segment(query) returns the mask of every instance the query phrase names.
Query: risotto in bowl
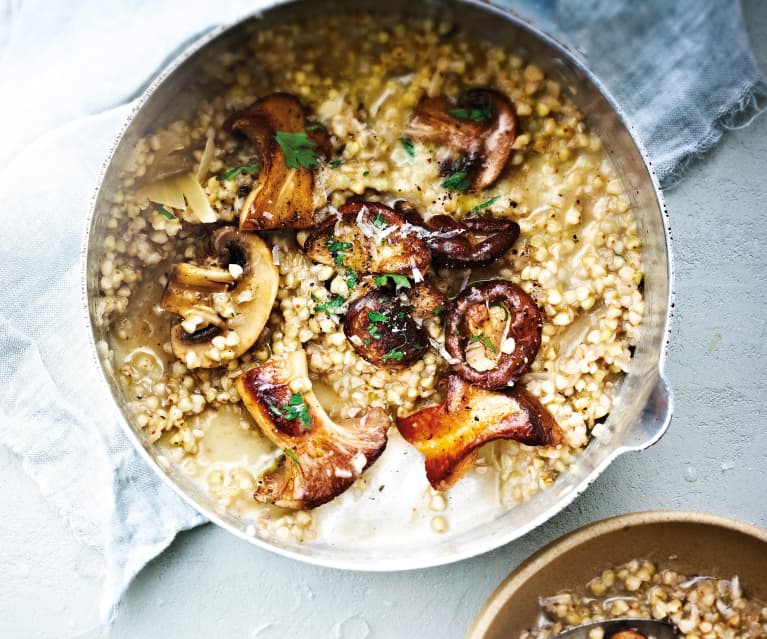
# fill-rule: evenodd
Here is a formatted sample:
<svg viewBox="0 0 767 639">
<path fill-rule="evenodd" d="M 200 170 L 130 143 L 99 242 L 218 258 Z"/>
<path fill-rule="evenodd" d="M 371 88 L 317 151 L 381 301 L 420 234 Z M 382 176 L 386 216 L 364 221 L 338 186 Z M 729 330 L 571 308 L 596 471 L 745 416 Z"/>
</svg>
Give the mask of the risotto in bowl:
<svg viewBox="0 0 767 639">
<path fill-rule="evenodd" d="M 660 376 L 669 308 L 670 264 L 659 195 L 640 151 L 614 108 L 563 49 L 509 16 L 467 2 L 348 12 L 333 3 L 320 15 L 312 3 L 291 3 L 217 32 L 178 59 L 149 89 L 120 139 L 96 200 L 89 238 L 86 274 L 88 308 L 98 357 L 132 435 L 165 477 L 201 511 L 240 535 L 284 552 L 337 566 L 388 569 L 439 563 L 487 550 L 522 534 L 569 502 L 619 452 L 648 445 L 663 433 L 670 415 L 670 395 Z"/>
</svg>

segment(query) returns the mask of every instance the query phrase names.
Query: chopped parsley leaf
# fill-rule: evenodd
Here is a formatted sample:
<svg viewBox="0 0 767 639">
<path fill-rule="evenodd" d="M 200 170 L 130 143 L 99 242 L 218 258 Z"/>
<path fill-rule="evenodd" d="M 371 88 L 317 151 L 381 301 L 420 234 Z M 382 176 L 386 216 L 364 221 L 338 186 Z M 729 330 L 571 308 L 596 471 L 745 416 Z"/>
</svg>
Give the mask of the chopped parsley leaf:
<svg viewBox="0 0 767 639">
<path fill-rule="evenodd" d="M 260 169 L 259 165 L 243 165 L 229 170 L 216 177 L 216 181 L 225 181 L 230 180 L 242 173 L 249 173 L 258 174 Z"/>
<path fill-rule="evenodd" d="M 307 430 L 311 425 L 311 417 L 308 408 L 304 402 L 300 393 L 293 393 L 288 402 L 279 407 L 272 405 L 268 406 L 271 413 L 290 421 L 299 419 Z"/>
<path fill-rule="evenodd" d="M 409 278 L 403 275 L 391 273 L 393 274 L 384 274 L 376 276 L 373 279 L 375 286 L 385 286 L 389 279 L 398 287 L 410 289 L 411 285 Z"/>
<path fill-rule="evenodd" d="M 340 296 L 336 296 L 321 304 L 316 304 L 314 309 L 318 312 L 324 312 L 328 314 L 337 314 L 339 310 L 346 300 Z"/>
<path fill-rule="evenodd" d="M 439 316 L 445 309 L 445 305 L 438 305 L 433 311 L 434 316 Z"/>
<path fill-rule="evenodd" d="M 275 137 L 283 152 L 287 166 L 292 169 L 303 168 L 307 169 L 311 168 L 317 164 L 317 157 L 314 151 L 317 145 L 313 140 L 309 139 L 305 132 L 293 133 L 281 131 L 277 131 Z"/>
<path fill-rule="evenodd" d="M 502 197 L 498 195 L 487 200 L 472 208 L 470 212 L 478 212 L 491 206 Z"/>
<path fill-rule="evenodd" d="M 367 170 L 365 170 L 362 174 L 363 177 L 365 177 L 369 176 L 369 171 Z"/>
<path fill-rule="evenodd" d="M 287 457 L 288 457 L 295 463 L 300 466 L 302 464 L 301 463 L 298 457 L 292 449 L 286 448 L 287 449 L 283 449 L 283 451 Z"/>
<path fill-rule="evenodd" d="M 373 339 L 380 340 L 382 337 L 380 333 L 379 329 L 377 325 L 373 323 L 368 325 L 368 333 Z M 370 343 L 372 340 L 368 340 L 364 343 Z"/>
<path fill-rule="evenodd" d="M 373 323 L 379 323 L 388 321 L 389 318 L 386 314 L 377 312 L 370 311 L 368 314 L 368 319 Z"/>
<path fill-rule="evenodd" d="M 404 353 L 399 350 L 400 346 L 396 348 L 392 349 L 386 353 L 383 357 L 383 361 L 393 360 L 394 361 L 401 361 L 404 357 Z"/>
<path fill-rule="evenodd" d="M 470 186 L 470 182 L 468 178 L 468 174 L 464 171 L 456 171 L 442 182 L 441 187 L 448 189 L 462 191 L 466 191 Z"/>
<path fill-rule="evenodd" d="M 471 336 L 470 341 L 471 343 L 480 342 L 488 349 L 495 354 L 497 352 L 497 348 L 490 339 L 482 333 L 475 335 Z"/>
<path fill-rule="evenodd" d="M 372 221 L 373 225 L 380 229 L 387 228 L 388 224 L 382 214 L 379 212 Z"/>
<path fill-rule="evenodd" d="M 455 108 L 448 110 L 448 114 L 457 119 L 470 120 L 476 122 L 486 122 L 492 119 L 493 115 L 493 107 L 492 102 L 488 97 L 482 104 L 468 108 Z"/>
<path fill-rule="evenodd" d="M 414 157 L 415 153 L 413 141 L 409 138 L 405 137 L 400 137 L 400 142 L 407 153 L 411 158 Z"/>
<path fill-rule="evenodd" d="M 340 265 L 343 263 L 344 251 L 354 248 L 351 242 L 338 241 L 332 235 L 326 242 L 327 247 L 334 259 L 335 264 Z"/>
<path fill-rule="evenodd" d="M 346 283 L 348 288 L 352 290 L 355 286 L 357 281 L 357 273 L 353 271 L 347 271 Z"/>
<path fill-rule="evenodd" d="M 341 166 L 343 162 L 340 160 L 334 160 L 329 164 L 332 169 L 336 169 L 340 166 Z"/>
<path fill-rule="evenodd" d="M 170 220 L 176 220 L 177 218 L 175 214 L 168 210 L 162 205 L 157 205 L 156 211 L 164 217 Z"/>
</svg>

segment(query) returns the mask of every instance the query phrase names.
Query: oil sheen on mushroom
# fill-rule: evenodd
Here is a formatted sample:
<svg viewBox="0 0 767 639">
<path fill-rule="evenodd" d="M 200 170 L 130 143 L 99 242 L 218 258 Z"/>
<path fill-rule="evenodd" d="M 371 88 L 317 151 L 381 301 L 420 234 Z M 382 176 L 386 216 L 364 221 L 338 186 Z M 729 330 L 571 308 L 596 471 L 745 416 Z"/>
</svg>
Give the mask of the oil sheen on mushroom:
<svg viewBox="0 0 767 639">
<path fill-rule="evenodd" d="M 410 227 L 402 216 L 389 207 L 377 202 L 349 202 L 340 207 L 337 215 L 332 215 L 320 224 L 308 237 L 304 245 L 304 250 L 311 259 L 322 264 L 340 265 L 359 273 L 385 273 L 406 274 L 411 276 L 428 271 L 431 264 L 431 255 L 427 245 Z"/>
<path fill-rule="evenodd" d="M 445 399 L 441 404 L 424 408 L 408 416 L 397 419 L 397 426 L 403 437 L 424 455 L 427 479 L 436 490 L 448 489 L 474 466 L 480 445 L 498 439 L 511 439 L 532 446 L 551 446 L 559 444 L 562 437 L 560 429 L 551 415 L 539 401 L 522 387 L 508 388 L 500 392 L 482 389 L 468 383 L 459 376 L 452 374 L 446 378 L 447 390 Z"/>
<path fill-rule="evenodd" d="M 304 229 L 313 226 L 314 202 L 314 177 L 311 167 L 312 161 L 291 167 L 288 163 L 284 150 L 278 141 L 278 133 L 296 136 L 299 142 L 303 141 L 308 155 L 316 163 L 317 141 L 309 137 L 305 132 L 306 121 L 304 108 L 297 98 L 287 93 L 274 93 L 258 100 L 243 110 L 232 115 L 224 124 L 228 131 L 246 136 L 254 144 L 259 160 L 259 170 L 254 186 L 243 203 L 240 219 L 240 230 L 263 230 L 283 228 Z"/>
<path fill-rule="evenodd" d="M 308 375 L 306 355 L 302 349 L 244 372 L 234 383 L 244 405 L 265 436 L 285 453 L 285 458 L 279 467 L 263 474 L 253 495 L 256 501 L 293 509 L 314 508 L 330 501 L 350 487 L 382 453 L 386 445 L 389 419 L 381 408 L 370 408 L 358 417 L 336 420 L 331 419 L 314 395 Z"/>
<path fill-rule="evenodd" d="M 470 284 L 453 299 L 446 310 L 445 328 L 445 348 L 456 361 L 452 365 L 454 371 L 473 384 L 490 389 L 496 389 L 510 385 L 528 370 L 534 360 L 539 348 L 541 339 L 542 319 L 533 299 L 518 286 L 505 280 L 491 280 Z"/>
<path fill-rule="evenodd" d="M 404 366 L 417 360 L 425 351 L 428 340 L 425 331 L 412 317 L 412 309 L 402 303 L 398 295 L 385 289 L 376 289 L 351 302 L 347 311 L 344 327 L 344 332 L 355 351 L 367 361 L 379 366 L 393 367 Z"/>
<path fill-rule="evenodd" d="M 416 106 L 410 120 L 407 131 L 408 136 L 423 142 L 449 147 L 460 153 L 460 164 L 471 177 L 471 189 L 477 191 L 490 187 L 499 177 L 507 164 L 518 129 L 517 117 L 512 103 L 503 93 L 492 89 L 476 88 L 467 91 L 455 105 L 443 97 L 423 97 Z"/>
</svg>

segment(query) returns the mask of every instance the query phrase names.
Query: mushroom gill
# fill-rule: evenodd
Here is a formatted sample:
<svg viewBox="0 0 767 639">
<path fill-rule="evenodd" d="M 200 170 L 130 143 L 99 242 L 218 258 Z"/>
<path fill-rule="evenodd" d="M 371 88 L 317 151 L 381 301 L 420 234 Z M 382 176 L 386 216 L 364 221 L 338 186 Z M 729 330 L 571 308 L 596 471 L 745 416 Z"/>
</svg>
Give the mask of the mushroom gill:
<svg viewBox="0 0 767 639">
<path fill-rule="evenodd" d="M 253 233 L 242 233 L 233 227 L 219 227 L 211 233 L 202 245 L 201 264 L 181 263 L 172 267 L 160 304 L 164 310 L 179 315 L 182 320 L 171 328 L 171 344 L 174 355 L 183 361 L 188 368 L 214 368 L 240 356 L 252 346 L 265 326 L 277 293 L 278 271 L 274 264 L 271 250 L 259 236 Z"/>
<path fill-rule="evenodd" d="M 323 409 L 312 390 L 304 351 L 296 351 L 283 358 L 273 359 L 242 374 L 234 383 L 246 408 L 266 437 L 285 452 L 284 462 L 276 469 L 263 474 L 254 493 L 256 501 L 293 509 L 314 508 L 330 501 L 350 487 L 382 453 L 386 445 L 389 419 L 381 408 L 370 408 L 359 417 L 333 421 Z"/>
</svg>

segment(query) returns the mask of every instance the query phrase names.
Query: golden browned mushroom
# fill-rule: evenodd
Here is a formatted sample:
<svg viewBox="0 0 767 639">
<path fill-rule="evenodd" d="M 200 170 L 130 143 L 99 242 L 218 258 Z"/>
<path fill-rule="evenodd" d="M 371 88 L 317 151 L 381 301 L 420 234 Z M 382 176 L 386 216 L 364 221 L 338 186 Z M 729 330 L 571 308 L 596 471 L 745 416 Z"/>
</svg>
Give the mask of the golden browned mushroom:
<svg viewBox="0 0 767 639">
<path fill-rule="evenodd" d="M 406 417 L 397 419 L 397 426 L 402 436 L 424 455 L 427 478 L 434 489 L 443 490 L 449 488 L 473 467 L 480 446 L 495 439 L 512 439 L 528 445 L 554 446 L 561 442 L 561 431 L 552 416 L 536 398 L 519 386 L 499 392 L 488 391 L 471 385 L 457 375 L 449 375 L 446 380 L 447 391 L 444 403 L 422 409 Z"/>
<path fill-rule="evenodd" d="M 460 151 L 463 157 L 459 165 L 466 178 L 470 178 L 470 188 L 474 190 L 484 190 L 496 181 L 507 164 L 517 132 L 517 117 L 512 102 L 502 93 L 493 89 L 476 88 L 467 91 L 456 105 L 443 97 L 423 97 L 416 106 L 405 134 L 414 139 L 447 147 Z"/>
<path fill-rule="evenodd" d="M 389 419 L 381 408 L 368 409 L 361 417 L 333 421 L 319 403 L 311 388 L 304 351 L 296 351 L 281 359 L 274 359 L 241 375 L 234 383 L 246 408 L 266 437 L 285 452 L 285 460 L 278 468 L 263 475 L 254 494 L 255 501 L 293 509 L 313 508 L 328 502 L 349 488 L 382 453 L 386 445 Z"/>
<path fill-rule="evenodd" d="M 308 237 L 304 245 L 304 250 L 311 259 L 322 264 L 342 265 L 359 273 L 385 273 L 406 274 L 417 279 L 429 269 L 431 262 L 431 255 L 426 244 L 396 211 L 380 203 L 374 202 L 349 202 L 338 209 L 338 215 L 332 215 L 318 226 Z"/>
<path fill-rule="evenodd" d="M 288 93 L 275 93 L 258 100 L 243 110 L 234 114 L 226 121 L 225 126 L 229 131 L 243 134 L 255 144 L 259 160 L 259 171 L 252 189 L 244 201 L 240 217 L 240 230 L 262 230 L 282 228 L 303 229 L 313 226 L 314 203 L 313 199 L 314 179 L 312 168 L 316 162 L 317 141 L 305 133 L 306 120 L 304 109 L 298 99 Z"/>
<path fill-rule="evenodd" d="M 277 293 L 278 271 L 274 264 L 271 250 L 259 236 L 253 233 L 242 233 L 233 227 L 220 227 L 213 231 L 204 244 L 202 264 L 179 263 L 172 268 L 161 302 L 162 309 L 181 316 L 182 321 L 171 328 L 171 344 L 174 354 L 190 368 L 214 368 L 240 356 L 252 346 L 265 326 Z"/>
<path fill-rule="evenodd" d="M 644 635 L 636 631 L 632 630 L 624 630 L 611 635 L 608 639 L 648 639 Z"/>
</svg>

